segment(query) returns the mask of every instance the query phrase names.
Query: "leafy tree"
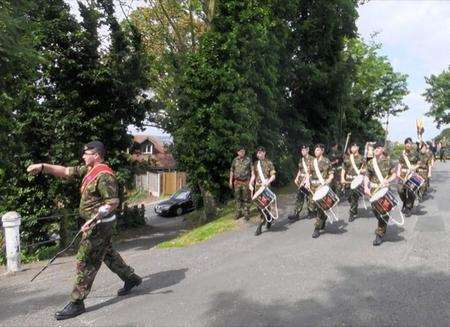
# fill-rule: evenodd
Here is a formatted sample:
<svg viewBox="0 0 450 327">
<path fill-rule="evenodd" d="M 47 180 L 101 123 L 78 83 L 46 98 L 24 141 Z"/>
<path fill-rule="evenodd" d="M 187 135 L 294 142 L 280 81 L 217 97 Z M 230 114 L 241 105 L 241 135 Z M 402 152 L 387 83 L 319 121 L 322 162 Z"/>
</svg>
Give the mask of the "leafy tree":
<svg viewBox="0 0 450 327">
<path fill-rule="evenodd" d="M 408 109 L 408 106 L 403 103 L 403 98 L 408 94 L 407 83 L 407 75 L 399 73 L 394 71 L 387 57 L 377 54 L 382 45 L 371 40 L 367 45 L 362 39 L 356 38 L 346 39 L 346 46 L 344 52 L 344 58 L 349 64 L 352 70 L 352 83 L 350 89 L 350 102 L 345 112 L 345 122 L 348 130 L 352 132 L 354 136 L 360 139 L 367 140 L 378 139 L 385 135 L 379 120 L 390 115 L 394 116 Z"/>
<path fill-rule="evenodd" d="M 332 141 L 340 141 L 343 135 L 342 119 L 345 108 L 348 102 L 348 90 L 351 82 L 348 64 L 343 58 L 343 52 L 346 38 L 354 37 L 356 33 L 355 21 L 357 17 L 356 1 L 348 0 L 329 1 L 325 0 L 314 1 L 310 0 L 296 1 L 296 6 L 288 20 L 292 30 L 290 44 L 292 60 L 289 62 L 292 68 L 288 84 L 291 108 L 283 114 L 283 120 L 287 122 L 285 133 L 291 142 L 290 149 L 296 149 L 300 140 L 326 143 Z"/>
<path fill-rule="evenodd" d="M 427 102 L 431 103 L 431 107 L 427 115 L 433 117 L 436 124 L 438 128 L 443 125 L 450 123 L 450 65 L 449 68 L 438 75 L 433 75 L 424 78 L 429 86 L 422 95 L 426 97 Z"/>
<path fill-rule="evenodd" d="M 33 33 L 39 34 L 39 40 L 34 45 L 34 49 L 43 59 L 36 68 L 37 74 L 25 84 L 29 96 L 15 109 L 11 118 L 16 126 L 10 137 L 21 146 L 15 151 L 5 178 L 5 187 L 1 189 L 4 200 L 0 205 L 0 211 L 16 210 L 26 217 L 23 233 L 24 241 L 39 240 L 45 237 L 49 228 L 55 228 L 49 222 L 36 220 L 37 217 L 47 215 L 56 207 L 76 208 L 78 200 L 78 187 L 77 183 L 60 181 L 46 176 L 30 177 L 25 174 L 25 167 L 32 162 L 49 162 L 67 165 L 80 164 L 80 151 L 82 144 L 94 139 L 101 139 L 109 149 L 108 158 L 116 172 L 121 186 L 133 176 L 124 150 L 132 143 L 127 131 L 128 125 L 133 124 L 139 126 L 145 117 L 149 104 L 144 91 L 148 86 L 147 72 L 148 60 L 142 49 L 140 36 L 136 28 L 132 26 L 125 31 L 114 17 L 114 8 L 111 0 L 92 2 L 88 7 L 79 2 L 82 23 L 77 22 L 70 14 L 68 5 L 62 0 L 52 0 L 27 9 L 26 16 L 37 26 Z M 110 44 L 107 50 L 100 50 L 100 38 L 97 31 L 102 24 L 110 29 Z"/>
</svg>

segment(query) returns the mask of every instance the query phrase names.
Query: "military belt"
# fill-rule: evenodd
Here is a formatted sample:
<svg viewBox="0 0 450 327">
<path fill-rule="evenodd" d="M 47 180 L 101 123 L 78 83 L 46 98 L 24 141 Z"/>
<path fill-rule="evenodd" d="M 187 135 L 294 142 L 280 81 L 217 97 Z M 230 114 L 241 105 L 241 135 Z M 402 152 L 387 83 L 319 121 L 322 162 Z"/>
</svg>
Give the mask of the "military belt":
<svg viewBox="0 0 450 327">
<path fill-rule="evenodd" d="M 114 221 L 116 219 L 116 215 L 112 215 L 111 217 L 99 219 L 98 222 L 99 223 L 106 223 Z"/>
</svg>

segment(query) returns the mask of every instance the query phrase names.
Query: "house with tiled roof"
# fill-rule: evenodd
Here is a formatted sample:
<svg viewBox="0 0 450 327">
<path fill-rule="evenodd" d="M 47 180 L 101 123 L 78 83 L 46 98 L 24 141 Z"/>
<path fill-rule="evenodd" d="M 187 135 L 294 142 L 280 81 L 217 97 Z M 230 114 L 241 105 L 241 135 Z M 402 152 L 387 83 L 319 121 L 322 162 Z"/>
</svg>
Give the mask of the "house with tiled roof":
<svg viewBox="0 0 450 327">
<path fill-rule="evenodd" d="M 133 135 L 133 144 L 128 152 L 137 163 L 141 163 L 144 168 L 135 173 L 135 184 L 136 188 L 140 188 L 146 191 L 152 196 L 157 197 L 173 193 L 186 184 L 186 173 L 177 171 L 176 162 L 171 154 L 168 150 L 167 144 L 159 137 L 152 135 L 142 135 Z"/>
<path fill-rule="evenodd" d="M 129 151 L 132 156 L 132 158 L 138 162 L 144 162 L 148 163 L 156 170 L 167 171 L 171 171 L 176 169 L 176 163 L 173 157 L 168 150 L 166 145 L 164 144 L 162 140 L 155 136 L 151 135 L 133 135 L 133 145 Z"/>
</svg>

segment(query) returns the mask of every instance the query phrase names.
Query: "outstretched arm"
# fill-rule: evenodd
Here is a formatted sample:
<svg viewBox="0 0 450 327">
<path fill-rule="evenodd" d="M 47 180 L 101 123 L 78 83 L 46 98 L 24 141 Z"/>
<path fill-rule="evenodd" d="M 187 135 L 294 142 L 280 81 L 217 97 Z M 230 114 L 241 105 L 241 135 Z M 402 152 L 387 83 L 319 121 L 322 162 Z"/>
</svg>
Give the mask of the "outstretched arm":
<svg viewBox="0 0 450 327">
<path fill-rule="evenodd" d="M 68 178 L 69 176 L 69 168 L 64 166 L 48 164 L 49 163 L 40 163 L 36 164 L 33 164 L 27 167 L 27 172 L 33 175 L 40 174 L 38 173 L 49 174 L 59 178 Z"/>
</svg>

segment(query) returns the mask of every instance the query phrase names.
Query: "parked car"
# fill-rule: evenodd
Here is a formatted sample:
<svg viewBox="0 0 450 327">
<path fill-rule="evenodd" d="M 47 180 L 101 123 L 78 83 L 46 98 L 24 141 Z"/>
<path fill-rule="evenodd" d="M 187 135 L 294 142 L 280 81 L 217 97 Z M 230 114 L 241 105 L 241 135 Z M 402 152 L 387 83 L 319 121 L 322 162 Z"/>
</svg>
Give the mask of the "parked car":
<svg viewBox="0 0 450 327">
<path fill-rule="evenodd" d="M 156 214 L 163 216 L 178 216 L 184 213 L 192 211 L 195 209 L 192 197 L 191 191 L 187 188 L 183 187 L 176 192 L 167 200 L 161 202 L 156 205 L 154 209 Z"/>
</svg>

